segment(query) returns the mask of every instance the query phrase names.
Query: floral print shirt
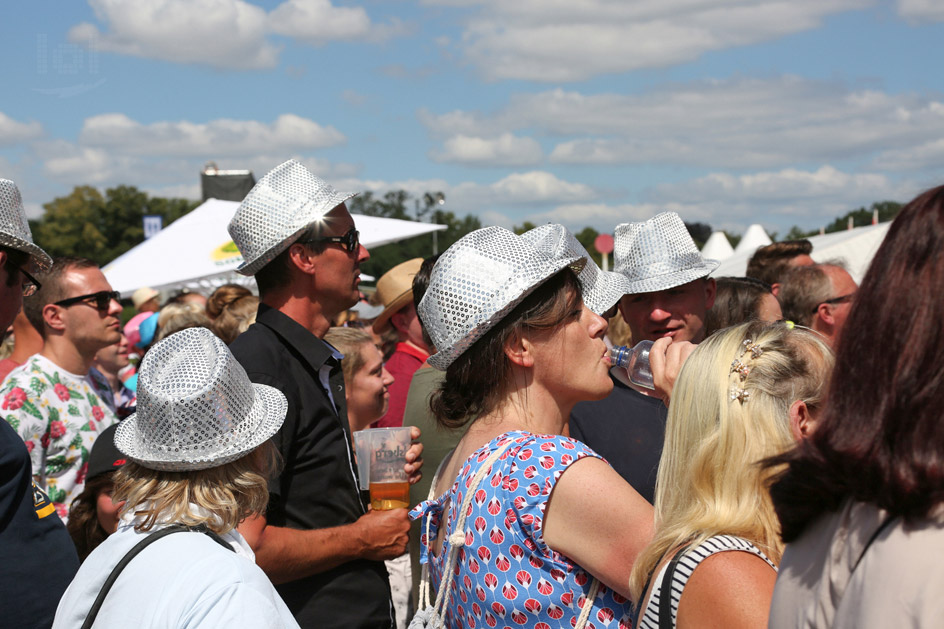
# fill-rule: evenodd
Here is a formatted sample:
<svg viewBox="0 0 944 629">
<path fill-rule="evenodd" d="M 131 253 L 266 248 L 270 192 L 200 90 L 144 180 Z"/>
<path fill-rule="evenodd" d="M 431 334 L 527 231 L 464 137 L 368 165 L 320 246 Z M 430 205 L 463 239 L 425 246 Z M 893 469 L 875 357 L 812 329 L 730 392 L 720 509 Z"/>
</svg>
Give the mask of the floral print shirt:
<svg viewBox="0 0 944 629">
<path fill-rule="evenodd" d="M 80 376 L 63 370 L 46 358 L 37 353 L 9 374 L 0 387 L 0 413 L 23 440 L 30 454 L 33 474 L 38 485 L 45 490 L 60 516 L 66 520 L 71 501 L 83 490 L 90 449 L 99 432 L 117 422 L 115 414 L 103 400 L 99 391 L 107 389 L 107 382 L 97 381 L 90 375 Z"/>
</svg>

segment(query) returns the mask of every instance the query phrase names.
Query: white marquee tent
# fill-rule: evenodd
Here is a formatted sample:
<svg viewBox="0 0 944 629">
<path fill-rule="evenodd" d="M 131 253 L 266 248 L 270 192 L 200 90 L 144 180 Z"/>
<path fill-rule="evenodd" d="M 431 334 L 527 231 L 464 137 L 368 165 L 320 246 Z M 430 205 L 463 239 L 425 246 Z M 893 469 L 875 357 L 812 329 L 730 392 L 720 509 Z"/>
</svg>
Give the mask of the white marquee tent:
<svg viewBox="0 0 944 629">
<path fill-rule="evenodd" d="M 127 296 L 139 287 L 149 286 L 159 290 L 182 286 L 208 288 L 233 280 L 245 282 L 247 278 L 234 271 L 243 260 L 226 229 L 239 204 L 238 202 L 210 199 L 147 240 L 117 258 L 102 269 L 114 289 Z M 352 215 L 360 235 L 361 243 L 370 248 L 445 229 L 442 225 L 360 215 Z"/>
<path fill-rule="evenodd" d="M 812 258 L 818 262 L 836 259 L 843 260 L 848 267 L 850 274 L 856 282 L 860 283 L 872 259 L 882 242 L 891 223 L 887 222 L 876 225 L 872 225 L 810 237 L 809 239 L 813 246 Z M 748 261 L 756 248 L 746 251 L 742 251 L 722 261 L 720 267 L 711 275 L 715 277 L 730 276 L 744 276 Z"/>
<path fill-rule="evenodd" d="M 701 251 L 703 258 L 719 260 L 724 260 L 734 255 L 734 250 L 726 236 L 722 231 L 714 231 L 705 244 Z"/>
</svg>

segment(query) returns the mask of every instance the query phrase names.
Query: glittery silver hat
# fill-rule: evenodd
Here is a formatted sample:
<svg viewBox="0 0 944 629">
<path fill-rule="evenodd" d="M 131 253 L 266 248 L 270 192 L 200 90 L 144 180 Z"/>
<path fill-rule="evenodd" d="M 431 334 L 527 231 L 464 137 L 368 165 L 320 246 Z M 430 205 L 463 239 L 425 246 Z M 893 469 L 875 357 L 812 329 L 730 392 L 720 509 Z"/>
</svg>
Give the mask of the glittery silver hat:
<svg viewBox="0 0 944 629">
<path fill-rule="evenodd" d="M 21 195 L 15 183 L 7 179 L 0 179 L 0 245 L 28 254 L 40 269 L 46 270 L 53 264 L 50 256 L 33 242 L 31 231 L 29 227 L 22 201 Z"/>
<path fill-rule="evenodd" d="M 242 457 L 274 435 L 283 423 L 287 409 L 286 397 L 274 387 L 253 383 L 222 341 L 206 328 L 189 328 L 174 334 L 157 343 L 146 353 L 138 376 L 137 393 L 137 412 L 121 422 L 115 435 L 115 444 L 119 450 L 140 465 L 152 469 L 170 471 L 191 471 L 215 467 Z"/>
<path fill-rule="evenodd" d="M 655 292 L 682 285 L 708 275 L 718 267 L 721 262 L 703 258 L 679 216 L 673 212 L 664 212 L 644 222 L 620 224 L 616 227 L 615 236 L 614 270 L 627 278 L 629 282 L 626 292 L 632 294 Z"/>
<path fill-rule="evenodd" d="M 353 197 L 357 193 L 342 193 L 312 173 L 296 160 L 291 159 L 273 169 L 257 182 L 242 202 L 228 226 L 228 232 L 245 260 L 235 270 L 244 275 L 253 275 L 291 245 L 303 230 L 345 201 Z"/>
<path fill-rule="evenodd" d="M 595 313 L 601 315 L 609 310 L 626 292 L 630 282 L 622 275 L 614 272 L 604 272 L 595 264 L 587 251 L 570 231 L 560 224 L 545 224 L 522 234 L 521 237 L 553 259 L 569 257 L 578 257 L 587 261 L 578 275 L 582 288 L 584 304 Z"/>
<path fill-rule="evenodd" d="M 487 227 L 467 234 L 444 252 L 433 268 L 427 290 L 419 305 L 420 317 L 438 352 L 428 358 L 429 365 L 443 371 L 459 356 L 494 326 L 538 286 L 569 265 L 578 271 L 583 267 L 580 258 L 570 257 L 552 259 L 532 246 L 520 236 L 500 227 Z"/>
</svg>

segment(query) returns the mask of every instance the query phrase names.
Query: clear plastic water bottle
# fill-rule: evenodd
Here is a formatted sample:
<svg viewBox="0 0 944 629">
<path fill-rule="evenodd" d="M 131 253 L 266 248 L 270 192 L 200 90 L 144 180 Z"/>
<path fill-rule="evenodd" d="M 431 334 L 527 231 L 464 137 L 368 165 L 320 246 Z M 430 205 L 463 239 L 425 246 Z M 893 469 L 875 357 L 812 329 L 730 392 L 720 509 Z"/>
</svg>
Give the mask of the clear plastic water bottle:
<svg viewBox="0 0 944 629">
<path fill-rule="evenodd" d="M 626 368 L 630 382 L 636 385 L 647 389 L 654 390 L 653 377 L 650 366 L 649 355 L 653 342 L 645 340 L 637 344 L 631 349 L 625 346 L 615 347 L 608 352 L 608 357 L 612 365 Z"/>
</svg>

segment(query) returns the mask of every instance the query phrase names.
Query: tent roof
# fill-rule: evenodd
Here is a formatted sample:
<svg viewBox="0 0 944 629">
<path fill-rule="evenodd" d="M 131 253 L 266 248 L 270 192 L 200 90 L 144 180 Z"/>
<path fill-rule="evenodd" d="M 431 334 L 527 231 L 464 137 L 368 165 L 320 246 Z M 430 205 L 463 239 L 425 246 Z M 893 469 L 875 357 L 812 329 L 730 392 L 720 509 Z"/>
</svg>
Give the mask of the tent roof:
<svg viewBox="0 0 944 629">
<path fill-rule="evenodd" d="M 243 260 L 226 229 L 238 206 L 239 202 L 210 199 L 189 213 L 105 266 L 103 271 L 114 289 L 126 296 L 141 286 L 148 286 L 158 289 L 234 276 L 245 281 L 244 277 L 235 273 L 235 269 Z M 445 229 L 443 225 L 361 215 L 352 215 L 360 235 L 360 241 L 368 248 L 375 247 L 424 234 Z"/>
<path fill-rule="evenodd" d="M 706 242 L 700 253 L 704 258 L 722 261 L 728 258 L 734 254 L 734 250 L 725 234 L 720 231 L 714 231 Z"/>
<path fill-rule="evenodd" d="M 757 248 L 771 244 L 771 240 L 761 225 L 757 224 L 751 224 L 748 228 L 734 251 L 735 254 L 746 253 L 751 256 Z"/>
<path fill-rule="evenodd" d="M 835 259 L 843 260 L 847 265 L 850 274 L 856 282 L 860 283 L 872 259 L 882 242 L 891 222 L 877 224 L 810 237 L 808 240 L 813 244 L 812 258 L 817 262 L 824 262 Z M 753 248 L 749 253 L 740 252 L 722 262 L 712 275 L 716 277 L 729 276 L 744 276 L 748 262 L 753 253 Z"/>
</svg>

